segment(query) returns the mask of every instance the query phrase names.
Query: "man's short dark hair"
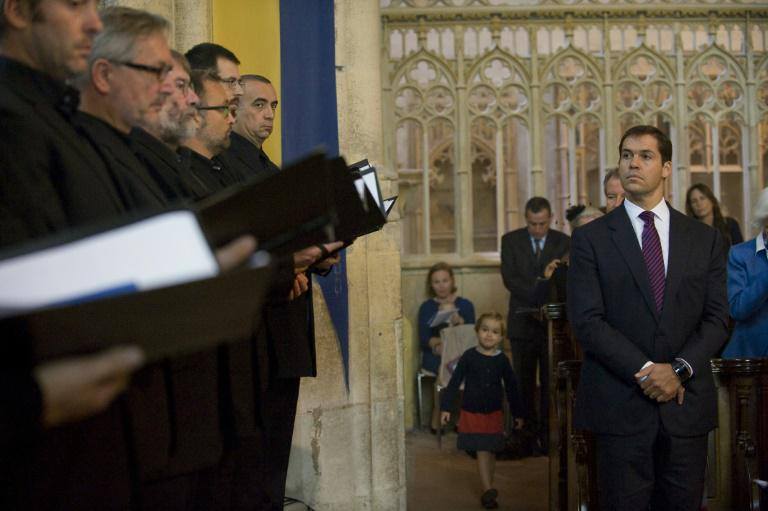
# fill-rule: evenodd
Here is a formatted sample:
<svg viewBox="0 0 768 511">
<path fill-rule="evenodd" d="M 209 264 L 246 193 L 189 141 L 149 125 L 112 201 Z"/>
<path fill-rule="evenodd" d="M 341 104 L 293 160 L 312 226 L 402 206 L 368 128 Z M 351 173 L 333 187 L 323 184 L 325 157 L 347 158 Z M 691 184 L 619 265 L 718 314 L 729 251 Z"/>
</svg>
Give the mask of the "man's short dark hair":
<svg viewBox="0 0 768 511">
<path fill-rule="evenodd" d="M 240 76 L 243 82 L 252 81 L 257 81 L 266 84 L 272 84 L 272 82 L 267 78 L 261 75 L 255 74 L 245 74 Z"/>
<path fill-rule="evenodd" d="M 638 137 L 646 135 L 653 136 L 657 141 L 658 148 L 662 159 L 662 164 L 668 162 L 672 162 L 672 152 L 673 150 L 671 141 L 663 132 L 654 126 L 644 125 L 639 125 L 630 128 L 625 132 L 620 141 L 619 148 L 619 154 L 621 155 L 625 139 L 631 137 Z"/>
<path fill-rule="evenodd" d="M 214 43 L 200 43 L 187 51 L 185 55 L 189 62 L 192 69 L 217 69 L 217 60 L 220 58 L 230 61 L 239 66 L 240 62 L 233 52 L 222 46 Z"/>
<path fill-rule="evenodd" d="M 603 189 L 604 187 L 604 190 L 608 183 L 611 179 L 619 179 L 620 181 L 620 176 L 618 170 L 618 168 L 614 167 L 612 168 L 606 169 L 606 172 L 603 181 Z"/>
<path fill-rule="evenodd" d="M 551 214 L 552 210 L 549 202 L 546 198 L 542 197 L 532 197 L 526 202 L 525 209 L 525 213 L 530 212 L 535 214 L 540 212 L 543 210 L 547 210 Z"/>
</svg>

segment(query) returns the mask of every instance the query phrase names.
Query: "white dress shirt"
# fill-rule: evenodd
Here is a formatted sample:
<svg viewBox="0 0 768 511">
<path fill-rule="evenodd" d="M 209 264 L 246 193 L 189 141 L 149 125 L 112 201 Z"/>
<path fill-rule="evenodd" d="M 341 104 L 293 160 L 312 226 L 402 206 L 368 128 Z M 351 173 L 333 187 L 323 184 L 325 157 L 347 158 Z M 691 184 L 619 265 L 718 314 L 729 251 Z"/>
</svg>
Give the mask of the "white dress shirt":
<svg viewBox="0 0 768 511">
<path fill-rule="evenodd" d="M 661 245 L 665 272 L 665 277 L 668 269 L 669 252 L 670 222 L 670 212 L 666 202 L 663 197 L 658 204 L 650 210 L 654 215 L 654 224 L 658 233 Z M 631 202 L 626 196 L 623 202 L 626 211 L 629 217 L 639 245 L 642 251 L 642 233 L 646 222 L 639 216 L 646 210 Z M 687 366 L 692 377 L 693 369 L 688 362 L 681 358 L 677 358 Z M 645 368 L 654 362 L 648 360 L 641 369 Z"/>
<path fill-rule="evenodd" d="M 659 235 L 662 251 L 664 266 L 666 275 L 668 269 L 669 249 L 670 212 L 665 200 L 663 198 L 655 207 L 650 210 L 654 215 L 654 224 Z M 630 219 L 639 244 L 642 250 L 642 234 L 644 226 L 644 221 L 640 216 L 645 210 L 633 203 L 625 196 L 624 205 L 625 209 Z"/>
</svg>

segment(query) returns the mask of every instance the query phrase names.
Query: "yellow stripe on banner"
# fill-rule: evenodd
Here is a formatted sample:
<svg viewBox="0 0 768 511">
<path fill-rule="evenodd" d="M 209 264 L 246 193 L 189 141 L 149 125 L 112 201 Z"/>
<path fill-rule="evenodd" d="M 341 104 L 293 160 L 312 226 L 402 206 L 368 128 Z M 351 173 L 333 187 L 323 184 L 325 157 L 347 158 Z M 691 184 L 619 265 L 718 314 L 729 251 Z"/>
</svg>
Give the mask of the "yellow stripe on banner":
<svg viewBox="0 0 768 511">
<path fill-rule="evenodd" d="M 279 0 L 212 0 L 213 24 L 213 41 L 233 51 L 241 62 L 240 69 L 241 74 L 260 74 L 270 79 L 276 89 L 279 102 L 281 89 L 280 70 L 280 41 Z M 281 165 L 281 123 L 280 106 L 277 114 L 273 132 L 264 145 L 264 150 L 276 164 Z"/>
</svg>

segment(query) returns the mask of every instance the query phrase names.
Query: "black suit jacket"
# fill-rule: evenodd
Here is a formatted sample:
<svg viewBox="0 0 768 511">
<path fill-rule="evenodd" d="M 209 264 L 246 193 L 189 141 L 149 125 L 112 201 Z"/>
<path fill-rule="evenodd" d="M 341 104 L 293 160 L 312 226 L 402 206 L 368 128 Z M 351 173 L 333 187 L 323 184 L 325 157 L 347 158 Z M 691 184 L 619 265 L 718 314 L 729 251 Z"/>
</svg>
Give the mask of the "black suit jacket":
<svg viewBox="0 0 768 511">
<path fill-rule="evenodd" d="M 149 173 L 163 192 L 167 200 L 171 202 L 186 202 L 189 198 L 197 195 L 204 196 L 203 184 L 193 178 L 188 170 L 189 160 L 173 150 L 163 142 L 141 128 L 133 128 L 130 134 L 130 148 L 138 159 L 146 168 Z"/>
<path fill-rule="evenodd" d="M 9 59 L 0 58 L 0 247 L 4 248 L 89 223 L 107 221 L 125 213 L 127 208 L 102 160 L 93 147 L 83 141 L 70 121 L 78 105 L 78 93 L 44 74 Z M 7 440 L 25 448 L 12 453 L 0 452 L 3 460 L 0 470 L 0 506 L 4 509 L 26 509 L 51 508 L 53 500 L 61 508 L 103 508 L 106 501 L 116 508 L 128 508 L 130 500 L 130 467 L 127 441 L 124 435 L 125 415 L 121 409 L 124 401 L 120 400 L 104 412 L 84 421 L 41 432 L 33 423 L 27 433 L 35 438 L 11 438 Z M 31 370 L 34 348 L 25 344 L 24 339 L 4 339 L 1 373 L 20 372 L 14 380 L 20 385 L 18 395 L 34 396 L 33 380 L 23 377 Z M 10 417 L 14 424 L 16 419 L 29 421 L 29 410 L 20 410 Z M 40 413 L 37 405 L 33 413 Z"/>
<path fill-rule="evenodd" d="M 529 314 L 515 314 L 517 310 L 523 308 L 534 308 L 539 306 L 536 300 L 537 277 L 542 276 L 544 267 L 554 259 L 563 257 L 568 252 L 570 245 L 570 238 L 562 232 L 549 229 L 539 262 L 537 262 L 527 228 L 521 228 L 503 235 L 501 242 L 501 272 L 505 286 L 510 292 L 508 319 L 508 338 L 530 339 L 545 335 L 543 323 L 536 320 Z"/>
<path fill-rule="evenodd" d="M 640 246 L 625 208 L 621 207 L 574 231 L 568 278 L 568 314 L 577 339 L 583 347 L 584 357 L 576 403 L 575 427 L 608 434 L 634 434 L 654 426 L 659 418 L 668 432 L 680 436 L 704 434 L 716 425 L 716 398 L 709 359 L 716 354 L 726 339 L 728 314 L 723 242 L 717 231 L 670 208 L 669 250 L 663 309 L 660 315 L 656 310 Z M 690 363 L 695 372 L 687 383 L 683 406 L 674 400 L 661 404 L 646 398 L 633 376 L 648 361 L 668 363 L 679 357 Z"/>
<path fill-rule="evenodd" d="M 0 58 L 0 189 L 0 246 L 6 246 L 45 236 L 67 228 L 119 216 L 125 212 L 126 208 L 103 162 L 95 150 L 81 139 L 79 134 L 70 122 L 79 101 L 77 92 L 50 78 L 10 59 Z"/>
<path fill-rule="evenodd" d="M 273 163 L 262 149 L 258 147 L 249 140 L 233 131 L 230 136 L 230 147 L 215 158 L 219 161 L 234 174 L 240 176 L 243 181 L 259 181 L 279 172 L 279 167 Z"/>
</svg>

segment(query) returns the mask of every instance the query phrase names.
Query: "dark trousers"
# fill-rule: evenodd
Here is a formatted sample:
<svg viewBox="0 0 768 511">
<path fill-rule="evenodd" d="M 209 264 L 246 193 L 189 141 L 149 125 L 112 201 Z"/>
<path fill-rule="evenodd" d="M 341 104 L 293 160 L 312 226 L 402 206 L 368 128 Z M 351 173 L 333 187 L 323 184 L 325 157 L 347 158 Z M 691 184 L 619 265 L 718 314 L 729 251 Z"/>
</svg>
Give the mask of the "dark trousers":
<svg viewBox="0 0 768 511">
<path fill-rule="evenodd" d="M 595 435 L 600 506 L 603 511 L 693 511 L 700 510 L 705 481 L 707 446 L 707 435 L 688 437 L 671 436 L 659 421 L 657 427 L 633 436 Z"/>
<path fill-rule="evenodd" d="M 271 380 L 261 398 L 263 403 L 264 439 L 260 469 L 260 483 L 269 497 L 270 507 L 260 508 L 265 511 L 282 510 L 285 493 L 285 489 L 299 390 L 300 377 L 294 378 L 275 378 Z"/>
<path fill-rule="evenodd" d="M 547 341 L 545 337 L 527 339 L 519 338 L 511 338 L 510 343 L 513 360 L 513 368 L 517 376 L 521 396 L 526 414 L 525 420 L 532 429 L 537 432 L 542 448 L 547 450 L 549 391 L 549 372 L 547 350 Z M 540 372 L 541 388 L 538 398 L 538 414 L 536 408 L 537 399 L 536 378 L 537 367 Z"/>
</svg>

